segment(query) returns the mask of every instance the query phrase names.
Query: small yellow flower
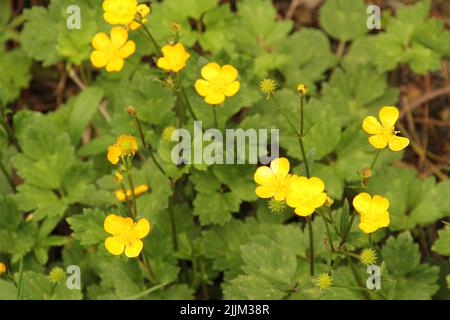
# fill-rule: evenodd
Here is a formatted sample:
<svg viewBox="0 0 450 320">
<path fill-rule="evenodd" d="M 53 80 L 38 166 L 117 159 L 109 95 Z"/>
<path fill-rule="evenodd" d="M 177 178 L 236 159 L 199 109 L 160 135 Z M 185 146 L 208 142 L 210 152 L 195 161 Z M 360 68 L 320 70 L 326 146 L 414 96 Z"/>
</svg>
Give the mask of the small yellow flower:
<svg viewBox="0 0 450 320">
<path fill-rule="evenodd" d="M 270 96 L 274 94 L 276 90 L 277 86 L 275 81 L 272 79 L 269 78 L 262 80 L 260 84 L 260 89 L 263 94 L 267 95 L 267 100 L 269 100 Z"/>
<path fill-rule="evenodd" d="M 366 248 L 362 250 L 360 254 L 359 259 L 361 263 L 367 266 L 369 265 L 373 265 L 376 261 L 377 259 L 377 255 L 376 251 L 370 248 Z"/>
<path fill-rule="evenodd" d="M 287 208 L 285 201 L 278 201 L 274 199 L 270 199 L 268 203 L 268 207 L 271 212 L 276 214 L 280 214 L 285 212 Z"/>
<path fill-rule="evenodd" d="M 171 141 L 171 138 L 174 131 L 176 130 L 175 127 L 171 126 L 164 128 L 164 129 L 162 133 L 162 139 L 167 141 Z"/>
<path fill-rule="evenodd" d="M 104 221 L 104 230 L 112 235 L 105 240 L 105 246 L 108 251 L 109 252 L 114 255 L 120 255 L 124 252 L 127 257 L 131 258 L 139 256 L 139 255 L 143 248 L 143 243 L 141 239 L 145 238 L 150 233 L 150 223 L 146 218 L 141 218 L 138 222 L 134 222 L 132 218 L 124 218 L 114 214 L 109 214 Z"/>
<path fill-rule="evenodd" d="M 115 172 L 114 175 L 114 179 L 116 183 L 122 183 L 123 179 L 123 175 L 119 172 Z"/>
<path fill-rule="evenodd" d="M 373 116 L 369 116 L 364 119 L 362 126 L 363 130 L 372 136 L 369 137 L 369 143 L 377 149 L 383 149 L 387 146 L 393 151 L 399 151 L 405 148 L 409 145 L 409 139 L 404 137 L 400 137 L 396 135 L 400 131 L 395 131 L 395 124 L 397 121 L 400 113 L 396 107 L 386 106 L 379 110 L 379 118 L 381 123 Z"/>
<path fill-rule="evenodd" d="M 257 169 L 254 175 L 254 180 L 259 186 L 255 190 L 256 195 L 261 198 L 269 198 L 274 197 L 275 201 L 280 201 L 285 200 L 291 176 L 289 173 L 290 168 L 290 164 L 287 158 L 278 158 L 271 161 L 270 167 L 266 166 L 262 166 Z"/>
<path fill-rule="evenodd" d="M 136 152 L 138 148 L 137 140 L 134 136 L 128 135 L 122 135 L 117 138 L 116 143 L 108 147 L 108 152 L 107 157 L 110 162 L 114 165 L 118 163 L 121 158 L 126 157 L 133 157 Z"/>
<path fill-rule="evenodd" d="M 5 264 L 4 263 L 0 263 L 0 275 L 4 273 L 6 273 L 7 268 Z"/>
<path fill-rule="evenodd" d="M 49 274 L 50 282 L 53 282 L 51 283 L 56 284 L 64 280 L 66 276 L 66 275 L 65 271 L 61 268 L 60 267 L 56 267 L 52 269 Z"/>
<path fill-rule="evenodd" d="M 295 208 L 295 214 L 302 216 L 308 216 L 314 213 L 315 210 L 325 204 L 327 196 L 324 191 L 325 185 L 321 179 L 316 177 L 309 178 L 294 175 L 290 180 L 289 188 L 287 194 L 286 201 L 289 207 Z"/>
<path fill-rule="evenodd" d="M 307 94 L 309 90 L 308 87 L 304 84 L 299 84 L 297 87 L 297 92 L 302 96 L 308 95 Z"/>
<path fill-rule="evenodd" d="M 238 76 L 238 70 L 231 65 L 225 65 L 221 67 L 218 63 L 209 63 L 201 69 L 201 74 L 203 79 L 198 79 L 195 84 L 195 88 L 198 94 L 203 97 L 206 103 L 212 105 L 217 105 L 223 103 L 226 97 L 234 96 L 240 90 L 240 83 L 236 80 Z"/>
<path fill-rule="evenodd" d="M 93 65 L 98 68 L 103 68 L 104 66 L 107 72 L 117 72 L 122 70 L 124 65 L 124 60 L 130 56 L 135 52 L 136 48 L 135 42 L 131 40 L 128 41 L 128 32 L 122 27 L 115 27 L 111 29 L 110 39 L 107 34 L 103 32 L 97 33 L 92 40 L 92 45 L 95 49 L 91 54 L 90 59 Z"/>
<path fill-rule="evenodd" d="M 371 233 L 375 232 L 379 228 L 387 227 L 390 223 L 390 219 L 388 210 L 389 206 L 389 200 L 386 198 L 378 195 L 372 196 L 364 192 L 357 195 L 353 200 L 353 205 L 355 209 L 360 215 L 360 222 L 359 227 L 363 232 L 367 233 Z"/>
<path fill-rule="evenodd" d="M 123 190 L 117 190 L 115 193 L 117 200 L 121 201 L 121 202 L 126 200 L 127 199 L 132 197 L 132 191 L 127 189 L 126 194 L 127 192 L 126 196 Z M 149 186 L 145 184 L 137 186 L 134 190 L 134 193 L 136 197 L 137 197 L 141 195 L 149 190 Z"/>
<path fill-rule="evenodd" d="M 314 281 L 315 285 L 321 289 L 319 290 L 325 290 L 329 288 L 332 284 L 333 280 L 331 276 L 325 273 L 321 273 Z"/>
<path fill-rule="evenodd" d="M 132 22 L 135 18 L 137 10 L 137 0 L 104 0 L 103 4 L 104 16 L 104 20 L 113 25 L 117 24 L 121 24 L 126 25 Z"/>
<path fill-rule="evenodd" d="M 190 58 L 190 54 L 189 54 L 181 43 L 178 43 L 174 45 L 165 45 L 161 50 L 163 54 L 163 57 L 159 58 L 157 62 L 157 66 L 161 69 L 168 71 L 177 72 L 184 68 L 186 65 L 186 61 Z"/>
<path fill-rule="evenodd" d="M 138 4 L 136 11 L 137 15 L 136 19 L 142 23 L 142 24 L 146 24 L 148 21 L 148 19 L 146 17 L 149 15 L 151 11 L 150 7 L 144 4 L 140 4 L 139 6 Z M 136 30 L 140 28 L 141 26 L 141 24 L 139 22 L 135 21 L 131 21 L 128 25 L 131 30 Z"/>
</svg>

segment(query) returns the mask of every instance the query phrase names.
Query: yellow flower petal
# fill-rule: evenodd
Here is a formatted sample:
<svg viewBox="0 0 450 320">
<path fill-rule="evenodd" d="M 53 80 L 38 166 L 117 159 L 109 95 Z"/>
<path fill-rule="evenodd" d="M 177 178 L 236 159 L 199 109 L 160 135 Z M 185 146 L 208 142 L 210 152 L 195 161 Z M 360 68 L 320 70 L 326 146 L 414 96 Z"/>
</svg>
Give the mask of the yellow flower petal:
<svg viewBox="0 0 450 320">
<path fill-rule="evenodd" d="M 257 184 L 264 185 L 270 184 L 274 183 L 275 179 L 274 173 L 272 171 L 269 167 L 265 166 L 260 166 L 256 171 L 254 175 L 254 180 Z"/>
<path fill-rule="evenodd" d="M 120 234 L 124 232 L 124 230 L 130 229 L 133 225 L 133 220 L 130 218 L 124 218 L 120 216 L 113 214 L 109 214 L 105 219 L 104 223 L 104 227 L 105 231 L 115 236 Z"/>
<path fill-rule="evenodd" d="M 211 81 L 215 80 L 220 75 L 221 69 L 220 65 L 214 62 L 213 63 L 209 63 L 201 69 L 201 73 L 202 77 L 206 80 Z"/>
<path fill-rule="evenodd" d="M 303 217 L 308 216 L 314 213 L 315 209 L 313 206 L 304 206 L 306 207 L 301 206 L 300 207 L 296 207 L 294 212 L 298 215 Z"/>
<path fill-rule="evenodd" d="M 256 195 L 261 198 L 270 198 L 274 196 L 276 191 L 274 186 L 272 185 L 267 185 L 263 186 L 258 186 L 255 191 Z"/>
<path fill-rule="evenodd" d="M 195 82 L 195 88 L 197 92 L 200 96 L 207 96 L 213 89 L 211 83 L 205 80 L 201 79 L 200 79 Z M 159 64 L 159 59 L 158 62 Z"/>
<path fill-rule="evenodd" d="M 270 165 L 270 167 L 275 175 L 280 176 L 287 176 L 289 172 L 290 168 L 290 164 L 287 158 L 281 157 L 283 158 L 278 158 L 273 160 Z"/>
<path fill-rule="evenodd" d="M 90 59 L 92 63 L 95 67 L 99 68 L 103 67 L 108 64 L 111 58 L 111 56 L 109 53 L 102 51 L 98 51 L 96 50 L 91 53 Z"/>
<path fill-rule="evenodd" d="M 235 68 L 231 65 L 227 64 L 222 67 L 220 73 L 224 84 L 227 84 L 235 81 L 238 75 L 238 72 L 236 68 Z"/>
<path fill-rule="evenodd" d="M 409 141 L 410 142 L 408 138 L 396 136 L 392 136 L 388 144 L 389 148 L 393 151 L 399 151 L 405 148 L 409 145 Z"/>
<path fill-rule="evenodd" d="M 225 98 L 225 95 L 223 94 L 218 93 L 216 94 L 212 94 L 208 95 L 205 97 L 205 101 L 207 104 L 214 105 L 218 105 L 224 102 Z"/>
<path fill-rule="evenodd" d="M 124 243 L 120 241 L 115 237 L 108 237 L 105 241 L 105 246 L 108 251 L 109 252 L 114 255 L 121 255 L 123 252 L 125 247 Z"/>
<path fill-rule="evenodd" d="M 128 38 L 128 33 L 125 28 L 121 27 L 115 27 L 111 29 L 111 40 L 114 45 L 118 48 L 122 47 L 126 42 Z"/>
<path fill-rule="evenodd" d="M 353 199 L 353 205 L 356 211 L 361 214 L 365 212 L 371 208 L 372 202 L 372 198 L 368 193 L 364 192 L 359 194 Z"/>
<path fill-rule="evenodd" d="M 374 147 L 378 149 L 384 149 L 387 145 L 387 140 L 385 135 L 383 134 L 377 134 L 379 135 L 374 135 L 368 138 L 370 144 Z"/>
<path fill-rule="evenodd" d="M 110 162 L 114 165 L 117 164 L 122 154 L 122 149 L 117 145 L 115 144 L 111 146 L 108 149 L 107 157 Z"/>
<path fill-rule="evenodd" d="M 137 6 L 137 11 L 140 15 L 142 17 L 146 17 L 151 11 L 150 7 L 145 4 L 141 4 Z"/>
<path fill-rule="evenodd" d="M 325 203 L 327 199 L 327 197 L 326 193 L 320 193 L 319 195 L 315 197 L 312 203 L 312 205 L 316 208 L 322 207 Z"/>
<path fill-rule="evenodd" d="M 381 212 L 387 211 L 389 207 L 389 201 L 387 198 L 377 195 L 375 195 L 372 200 L 373 207 L 376 208 L 376 211 Z"/>
<path fill-rule="evenodd" d="M 92 40 L 92 46 L 97 50 L 106 51 L 109 47 L 111 45 L 111 41 L 107 35 L 106 33 L 102 32 L 98 33 L 97 33 Z"/>
<path fill-rule="evenodd" d="M 134 53 L 135 53 L 136 47 L 135 42 L 130 40 L 131 41 L 126 42 L 126 44 L 119 49 L 119 51 L 118 55 L 122 58 L 124 59 L 130 56 Z"/>
<path fill-rule="evenodd" d="M 240 88 L 240 83 L 237 81 L 235 81 L 227 85 L 225 85 L 224 90 L 224 95 L 228 97 L 234 96 L 239 90 Z"/>
<path fill-rule="evenodd" d="M 147 219 L 143 218 L 142 218 L 135 224 L 132 230 L 132 233 L 135 238 L 140 239 L 144 238 L 145 237 L 149 234 L 151 227 L 150 223 Z"/>
<path fill-rule="evenodd" d="M 316 177 L 313 177 L 308 180 L 308 191 L 314 194 L 319 194 L 324 191 L 325 186 L 322 180 Z"/>
<path fill-rule="evenodd" d="M 143 243 L 141 240 L 137 239 L 136 240 L 126 245 L 125 250 L 125 255 L 130 258 L 133 258 L 138 257 L 143 248 Z"/>
<path fill-rule="evenodd" d="M 387 106 L 380 109 L 379 113 L 379 117 L 383 126 L 386 127 L 393 127 L 395 124 L 399 116 L 399 112 L 397 108 L 395 107 Z"/>
<path fill-rule="evenodd" d="M 382 130 L 382 126 L 374 116 L 369 116 L 365 118 L 362 125 L 364 131 L 370 134 L 378 134 Z"/>
<path fill-rule="evenodd" d="M 106 71 L 110 72 L 117 71 L 121 71 L 124 65 L 124 60 L 121 58 L 117 56 L 113 56 L 110 61 L 106 66 Z"/>
</svg>

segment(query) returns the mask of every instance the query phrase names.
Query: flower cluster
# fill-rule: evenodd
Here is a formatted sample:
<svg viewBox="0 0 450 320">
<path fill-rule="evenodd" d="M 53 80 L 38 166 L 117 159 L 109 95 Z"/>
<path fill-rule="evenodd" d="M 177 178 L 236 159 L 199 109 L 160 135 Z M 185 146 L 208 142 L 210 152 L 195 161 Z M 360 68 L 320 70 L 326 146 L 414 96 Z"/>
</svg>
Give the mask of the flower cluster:
<svg viewBox="0 0 450 320">
<path fill-rule="evenodd" d="M 271 162 L 270 167 L 262 166 L 258 168 L 254 175 L 254 180 L 258 185 L 255 192 L 259 198 L 273 198 L 277 201 L 281 201 L 285 200 L 288 206 L 295 208 L 295 213 L 301 216 L 309 216 L 318 208 L 324 205 L 327 197 L 326 193 L 324 192 L 325 186 L 323 182 L 320 178 L 314 177 L 309 178 L 301 176 L 289 174 L 290 166 L 288 159 L 284 158 L 277 158 Z"/>
<path fill-rule="evenodd" d="M 118 163 L 121 159 L 123 160 L 127 158 L 133 157 L 138 149 L 138 145 L 137 140 L 134 136 L 128 135 L 120 135 L 117 139 L 115 144 L 111 145 L 108 149 L 107 157 L 110 162 L 114 165 Z"/>
</svg>

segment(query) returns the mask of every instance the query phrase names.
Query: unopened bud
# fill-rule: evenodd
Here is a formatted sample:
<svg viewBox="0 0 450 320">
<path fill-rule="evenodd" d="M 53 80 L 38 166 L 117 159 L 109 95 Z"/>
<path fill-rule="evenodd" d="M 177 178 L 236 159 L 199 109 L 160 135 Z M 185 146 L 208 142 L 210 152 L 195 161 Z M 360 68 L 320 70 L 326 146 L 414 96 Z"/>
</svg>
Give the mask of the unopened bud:
<svg viewBox="0 0 450 320">
<path fill-rule="evenodd" d="M 302 83 L 297 86 L 297 91 L 299 95 L 303 96 L 307 95 L 308 91 L 308 87 L 304 84 L 303 85 Z"/>
<path fill-rule="evenodd" d="M 130 115 L 135 116 L 136 116 L 136 111 L 134 107 L 132 106 L 128 106 L 127 109 L 127 111 Z"/>
</svg>

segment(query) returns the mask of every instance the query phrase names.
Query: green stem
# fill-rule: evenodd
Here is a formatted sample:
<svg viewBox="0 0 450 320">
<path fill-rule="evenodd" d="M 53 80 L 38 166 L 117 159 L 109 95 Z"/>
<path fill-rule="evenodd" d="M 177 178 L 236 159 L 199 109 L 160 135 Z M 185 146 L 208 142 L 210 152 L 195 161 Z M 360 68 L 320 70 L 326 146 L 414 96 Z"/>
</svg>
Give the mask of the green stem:
<svg viewBox="0 0 450 320">
<path fill-rule="evenodd" d="M 320 214 L 319 212 L 319 214 L 323 219 L 325 224 L 326 230 L 330 245 L 331 249 L 332 252 L 336 252 L 335 251 L 332 238 L 331 239 L 331 234 L 329 226 L 329 223 L 327 219 L 324 214 Z"/>
<path fill-rule="evenodd" d="M 23 268 L 23 257 L 21 257 L 19 264 L 19 278 L 18 285 L 17 300 L 21 300 L 23 291 L 23 285 L 24 281 L 23 276 L 24 271 Z"/>
<path fill-rule="evenodd" d="M 136 300 L 160 289 L 168 285 L 170 283 L 162 283 L 164 284 L 160 284 L 147 289 L 135 295 L 124 298 L 124 300 Z"/>
<path fill-rule="evenodd" d="M 313 228 L 311 218 L 309 215 L 306 219 L 308 227 L 309 237 L 310 258 L 310 272 L 311 276 L 314 276 L 314 241 Z"/>
<path fill-rule="evenodd" d="M 352 257 L 347 256 L 347 260 L 349 264 L 354 278 L 357 284 L 361 289 L 365 289 L 364 284 L 351 258 Z M 365 291 L 363 291 L 364 296 L 366 300 L 372 300 L 371 296 Z"/>
<path fill-rule="evenodd" d="M 371 164 L 370 169 L 374 169 L 376 163 L 381 153 L 382 149 L 378 149 L 377 153 L 376 153 L 374 158 Z"/>
<path fill-rule="evenodd" d="M 311 175 L 309 167 L 303 142 L 304 126 L 304 95 L 301 95 L 300 98 L 300 135 L 298 136 L 299 144 L 304 164 L 305 164 L 305 168 L 308 179 Z"/>
<path fill-rule="evenodd" d="M 137 114 L 134 114 L 133 117 L 134 117 L 136 126 L 140 135 L 141 140 L 145 149 L 148 149 L 148 145 L 146 141 L 145 137 L 140 121 L 137 116 Z"/>
<path fill-rule="evenodd" d="M 133 208 L 132 201 L 128 196 L 127 191 L 123 183 L 121 183 L 119 184 L 121 189 L 124 194 L 125 198 L 125 202 L 126 201 L 128 205 L 132 216 L 133 216 Z"/>
<path fill-rule="evenodd" d="M 165 171 L 159 163 L 156 158 L 153 152 L 153 150 L 150 145 L 149 147 L 149 151 L 150 157 L 160 172 L 165 176 L 167 176 L 166 172 Z"/>
<path fill-rule="evenodd" d="M 172 237 L 174 250 L 175 252 L 178 251 L 178 242 L 176 225 L 175 218 L 172 206 L 170 204 L 169 207 L 169 212 L 171 227 L 172 233 Z"/>
<path fill-rule="evenodd" d="M 280 106 L 277 99 L 276 98 L 274 94 L 272 99 L 278 110 L 280 110 L 280 112 L 285 120 L 289 125 L 293 131 L 298 135 L 296 136 L 300 136 L 300 133 L 299 133 L 291 119 L 287 116 L 286 112 L 284 112 L 284 111 Z"/>
<path fill-rule="evenodd" d="M 149 275 L 149 278 L 152 280 L 150 281 L 155 281 L 155 276 L 151 266 L 150 262 L 148 258 L 145 254 L 143 250 L 140 255 L 141 261 L 143 264 L 145 268 Z"/>
<path fill-rule="evenodd" d="M 132 195 L 132 214 L 134 218 L 137 217 L 137 207 L 136 198 L 132 176 L 130 171 L 127 176 L 128 176 L 128 180 L 130 187 Z"/>
<path fill-rule="evenodd" d="M 217 117 L 216 107 L 218 106 L 214 105 L 212 106 L 213 108 L 213 112 L 214 122 L 215 128 L 219 129 L 218 128 L 218 124 Z"/>
<path fill-rule="evenodd" d="M 184 100 L 191 115 L 196 122 L 198 119 L 195 114 L 189 100 L 185 91 L 183 87 L 180 87 L 181 94 L 184 99 Z"/>
<path fill-rule="evenodd" d="M 161 50 L 159 46 L 149 30 L 146 26 L 146 25 L 141 22 L 142 21 L 134 20 L 137 22 L 142 26 L 146 34 L 152 43 L 156 51 L 156 53 L 157 57 L 161 57 Z"/>
</svg>

